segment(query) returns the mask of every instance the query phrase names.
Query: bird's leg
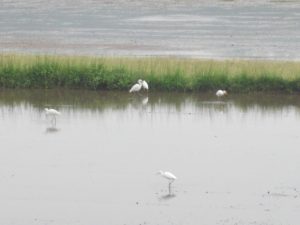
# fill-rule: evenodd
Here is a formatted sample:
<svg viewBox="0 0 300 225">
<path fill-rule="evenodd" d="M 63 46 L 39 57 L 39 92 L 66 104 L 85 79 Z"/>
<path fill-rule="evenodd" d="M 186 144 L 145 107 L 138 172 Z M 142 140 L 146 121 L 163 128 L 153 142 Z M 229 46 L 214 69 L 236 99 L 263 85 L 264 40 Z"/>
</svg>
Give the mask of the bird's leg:
<svg viewBox="0 0 300 225">
<path fill-rule="evenodd" d="M 169 182 L 169 195 L 171 195 L 171 186 L 172 182 Z"/>
<path fill-rule="evenodd" d="M 52 126 L 55 126 L 56 124 L 56 117 L 54 116 L 52 116 L 51 122 Z"/>
</svg>

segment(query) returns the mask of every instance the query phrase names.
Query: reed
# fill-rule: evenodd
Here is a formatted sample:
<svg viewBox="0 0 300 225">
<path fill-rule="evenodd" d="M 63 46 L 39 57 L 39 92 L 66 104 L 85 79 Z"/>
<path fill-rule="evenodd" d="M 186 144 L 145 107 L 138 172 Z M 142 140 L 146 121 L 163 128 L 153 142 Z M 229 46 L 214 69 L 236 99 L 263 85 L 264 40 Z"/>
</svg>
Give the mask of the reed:
<svg viewBox="0 0 300 225">
<path fill-rule="evenodd" d="M 5 88 L 41 88 L 45 89 L 54 88 L 73 88 L 100 90 L 128 90 L 133 83 L 139 78 L 147 80 L 152 90 L 181 91 L 214 91 L 217 89 L 225 89 L 234 92 L 270 91 L 293 92 L 300 92 L 300 62 L 286 61 L 264 61 L 242 60 L 226 60 L 222 61 L 214 60 L 189 59 L 152 57 L 148 58 L 123 57 L 119 58 L 115 57 L 62 56 L 44 55 L 30 55 L 2 54 L 0 57 L 0 87 Z"/>
</svg>

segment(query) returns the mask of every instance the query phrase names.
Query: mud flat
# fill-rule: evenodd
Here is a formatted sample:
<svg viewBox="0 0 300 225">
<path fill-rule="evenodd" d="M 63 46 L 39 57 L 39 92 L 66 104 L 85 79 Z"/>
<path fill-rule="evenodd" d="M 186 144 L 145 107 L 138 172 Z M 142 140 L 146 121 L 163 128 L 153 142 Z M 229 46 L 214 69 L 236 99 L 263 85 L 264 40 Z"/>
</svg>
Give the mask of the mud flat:
<svg viewBox="0 0 300 225">
<path fill-rule="evenodd" d="M 2 52 L 49 53 L 53 54 L 131 56 L 168 56 L 225 59 L 229 58 L 268 59 L 300 60 L 300 55 L 300 13 L 300 4 L 296 1 L 180 1 L 110 1 L 97 1 L 89 0 L 63 1 L 29 0 L 25 2 L 20 0 L 3 0 L 0 6 L 0 48 Z"/>
</svg>

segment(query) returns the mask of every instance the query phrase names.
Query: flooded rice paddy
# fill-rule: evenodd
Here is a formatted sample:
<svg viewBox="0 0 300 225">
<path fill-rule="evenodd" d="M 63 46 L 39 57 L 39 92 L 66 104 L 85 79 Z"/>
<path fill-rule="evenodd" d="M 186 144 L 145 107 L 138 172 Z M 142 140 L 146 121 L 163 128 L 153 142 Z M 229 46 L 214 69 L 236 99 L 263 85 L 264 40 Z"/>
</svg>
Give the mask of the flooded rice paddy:
<svg viewBox="0 0 300 225">
<path fill-rule="evenodd" d="M 16 52 L 35 53 L 126 56 L 175 56 L 205 58 L 227 58 L 273 59 L 300 60 L 300 5 L 298 1 L 249 0 L 236 1 L 202 0 L 198 1 L 194 0 L 119 0 L 115 1 L 109 0 L 104 1 L 90 0 L 25 0 L 2 0 L 0 7 L 0 48 L 2 52 Z"/>
<path fill-rule="evenodd" d="M 137 95 L 130 95 L 125 92 L 39 91 L 0 91 L 0 163 L 1 209 L 0 224 L 21 225 L 71 224 L 76 225 L 109 224 L 123 225 L 156 224 L 170 225 L 183 224 L 229 224 L 294 225 L 299 223 L 300 199 L 299 158 L 300 128 L 300 96 L 268 95 L 230 95 L 219 100 L 213 93 L 199 94 L 179 94 L 153 93 Z M 156 174 L 159 169 L 173 172 L 179 178 L 173 184 L 169 194 L 167 181 Z M 55 125 L 45 116 L 44 107 L 59 109 L 61 113 Z"/>
</svg>

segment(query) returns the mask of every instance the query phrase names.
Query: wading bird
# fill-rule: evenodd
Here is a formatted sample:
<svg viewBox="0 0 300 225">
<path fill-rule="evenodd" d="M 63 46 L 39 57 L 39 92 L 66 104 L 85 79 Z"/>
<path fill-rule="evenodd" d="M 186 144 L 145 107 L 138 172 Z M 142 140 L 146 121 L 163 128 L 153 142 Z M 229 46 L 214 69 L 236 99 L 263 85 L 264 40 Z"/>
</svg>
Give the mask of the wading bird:
<svg viewBox="0 0 300 225">
<path fill-rule="evenodd" d="M 164 171 L 166 172 L 159 170 L 161 171 L 159 171 L 156 173 L 167 179 L 168 181 L 169 179 L 169 194 L 171 194 L 171 185 L 177 178 L 175 175 L 170 172 Z"/>
<path fill-rule="evenodd" d="M 147 90 L 149 89 L 148 83 L 147 82 L 140 79 L 139 79 L 136 84 L 133 85 L 129 91 L 130 93 L 134 92 L 138 92 L 143 88 Z"/>
<path fill-rule="evenodd" d="M 56 124 L 56 116 L 60 115 L 61 113 L 54 109 L 51 109 L 45 108 L 46 116 L 51 116 L 51 122 L 55 124 Z"/>
<path fill-rule="evenodd" d="M 141 90 L 142 86 L 142 81 L 143 80 L 139 79 L 136 84 L 133 85 L 129 91 L 129 93 L 135 92 L 139 92 Z"/>
<path fill-rule="evenodd" d="M 227 91 L 225 90 L 219 90 L 216 92 L 216 96 L 221 97 L 227 95 Z"/>
<path fill-rule="evenodd" d="M 148 91 L 149 87 L 147 82 L 144 80 L 142 82 L 142 87 Z"/>
</svg>

